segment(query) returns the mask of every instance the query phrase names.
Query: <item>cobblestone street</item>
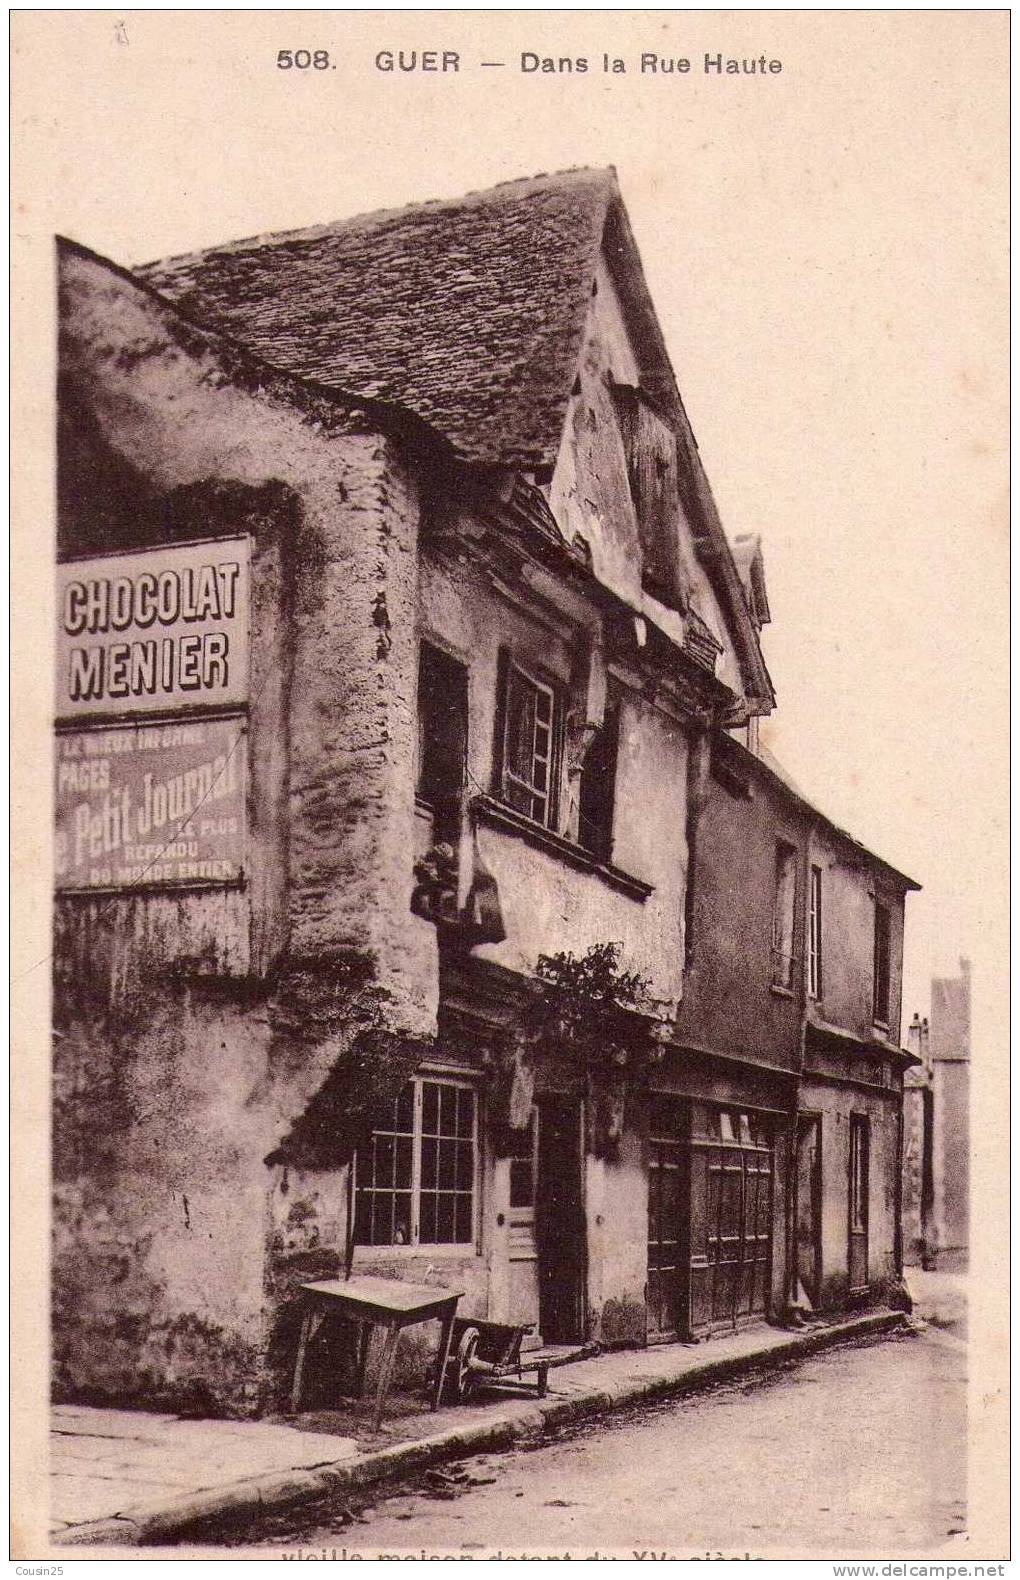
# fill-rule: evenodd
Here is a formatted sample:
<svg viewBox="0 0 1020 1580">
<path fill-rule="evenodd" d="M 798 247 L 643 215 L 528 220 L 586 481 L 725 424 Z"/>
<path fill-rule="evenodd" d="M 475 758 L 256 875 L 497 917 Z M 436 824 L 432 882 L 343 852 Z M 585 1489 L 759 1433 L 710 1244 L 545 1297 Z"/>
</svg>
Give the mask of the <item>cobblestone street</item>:
<svg viewBox="0 0 1020 1580">
<path fill-rule="evenodd" d="M 261 1549 L 369 1555 L 405 1550 L 478 1557 L 516 1552 L 696 1556 L 926 1556 L 957 1547 L 965 1557 L 965 1354 L 963 1340 L 954 1333 L 930 1327 L 923 1333 L 837 1351 L 782 1370 L 769 1379 L 728 1386 L 691 1400 L 649 1408 L 528 1452 L 486 1458 L 433 1478 L 433 1484 L 388 1498 L 354 1519 L 283 1531 Z"/>
</svg>

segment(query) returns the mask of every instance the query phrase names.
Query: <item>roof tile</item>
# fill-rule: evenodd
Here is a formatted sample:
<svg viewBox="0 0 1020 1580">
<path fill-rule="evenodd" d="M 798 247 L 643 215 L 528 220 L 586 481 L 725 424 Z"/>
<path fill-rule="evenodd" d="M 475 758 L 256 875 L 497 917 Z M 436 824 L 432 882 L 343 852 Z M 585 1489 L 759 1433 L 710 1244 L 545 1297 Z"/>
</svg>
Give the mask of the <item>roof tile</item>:
<svg viewBox="0 0 1020 1580">
<path fill-rule="evenodd" d="M 434 426 L 463 457 L 472 461 L 533 466 L 551 464 L 555 459 L 586 319 L 590 290 L 609 205 L 619 195 L 612 170 L 580 170 L 501 185 L 457 200 L 381 212 L 300 232 L 258 237 L 143 266 L 135 272 L 196 322 L 220 330 L 285 372 L 343 391 L 395 402 Z"/>
</svg>

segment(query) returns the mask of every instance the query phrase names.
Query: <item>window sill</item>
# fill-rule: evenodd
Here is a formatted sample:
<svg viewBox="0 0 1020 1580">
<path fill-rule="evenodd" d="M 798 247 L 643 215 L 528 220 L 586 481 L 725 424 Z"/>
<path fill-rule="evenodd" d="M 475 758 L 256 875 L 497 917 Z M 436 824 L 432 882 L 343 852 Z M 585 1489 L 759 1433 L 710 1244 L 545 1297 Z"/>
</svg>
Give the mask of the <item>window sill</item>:
<svg viewBox="0 0 1020 1580">
<path fill-rule="evenodd" d="M 460 1261 L 478 1258 L 481 1254 L 476 1241 L 457 1244 L 386 1245 L 356 1245 L 354 1252 L 354 1263 L 393 1261 Z"/>
<path fill-rule="evenodd" d="M 560 835 L 533 822 L 522 814 L 489 796 L 477 795 L 471 801 L 472 809 L 482 821 L 520 837 L 528 843 L 578 870 L 589 872 L 611 887 L 637 901 L 644 902 L 654 891 L 654 886 L 639 879 L 610 864 L 601 862 L 585 849 Z"/>
<path fill-rule="evenodd" d="M 793 989 L 776 983 L 771 983 L 771 992 L 780 997 L 792 1000 L 796 998 L 796 994 Z"/>
</svg>

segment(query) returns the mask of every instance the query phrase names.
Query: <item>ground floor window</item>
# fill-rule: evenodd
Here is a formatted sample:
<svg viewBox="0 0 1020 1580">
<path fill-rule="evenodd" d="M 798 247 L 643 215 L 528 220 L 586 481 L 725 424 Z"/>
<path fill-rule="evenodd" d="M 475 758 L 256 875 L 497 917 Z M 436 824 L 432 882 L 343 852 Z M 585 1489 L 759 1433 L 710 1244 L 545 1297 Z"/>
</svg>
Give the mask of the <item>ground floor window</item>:
<svg viewBox="0 0 1020 1580">
<path fill-rule="evenodd" d="M 475 1090 L 466 1082 L 424 1075 L 408 1081 L 373 1134 L 371 1143 L 358 1160 L 355 1233 L 358 1245 L 378 1246 L 469 1244 L 474 1240 L 477 1160 L 477 1106 Z"/>
</svg>

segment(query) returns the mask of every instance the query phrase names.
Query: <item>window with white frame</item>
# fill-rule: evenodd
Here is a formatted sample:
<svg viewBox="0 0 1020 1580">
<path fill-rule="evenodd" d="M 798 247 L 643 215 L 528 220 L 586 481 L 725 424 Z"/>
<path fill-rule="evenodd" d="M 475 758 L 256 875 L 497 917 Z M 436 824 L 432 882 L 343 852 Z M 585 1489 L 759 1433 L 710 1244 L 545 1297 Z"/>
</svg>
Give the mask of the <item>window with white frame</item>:
<svg viewBox="0 0 1020 1580">
<path fill-rule="evenodd" d="M 357 1244 L 369 1246 L 469 1244 L 474 1240 L 477 1142 L 477 1107 L 475 1090 L 466 1082 L 423 1075 L 406 1083 L 358 1161 L 357 1199 L 355 1233 Z"/>
<path fill-rule="evenodd" d="M 874 906 L 873 1012 L 874 1023 L 887 1028 L 890 1018 L 890 917 L 888 907 L 876 900 Z"/>
<path fill-rule="evenodd" d="M 795 848 L 784 842 L 778 842 L 776 849 L 776 870 L 772 941 L 773 961 L 773 985 L 786 990 L 792 989 L 795 963 L 794 951 L 797 853 Z"/>
<path fill-rule="evenodd" d="M 557 780 L 559 771 L 561 716 L 559 697 L 553 685 L 508 662 L 502 704 L 502 800 L 535 822 L 547 827 L 555 827 L 557 812 Z"/>
<path fill-rule="evenodd" d="M 808 994 L 814 1000 L 820 999 L 822 988 L 822 868 L 813 865 L 810 870 L 808 929 Z"/>
</svg>

